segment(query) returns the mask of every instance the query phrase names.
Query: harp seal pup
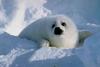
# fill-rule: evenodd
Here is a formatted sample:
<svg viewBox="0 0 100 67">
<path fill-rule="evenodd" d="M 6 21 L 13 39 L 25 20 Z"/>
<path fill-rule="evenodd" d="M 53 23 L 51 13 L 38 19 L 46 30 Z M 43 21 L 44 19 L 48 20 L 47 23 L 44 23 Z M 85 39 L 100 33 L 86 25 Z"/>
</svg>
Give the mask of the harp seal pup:
<svg viewBox="0 0 100 67">
<path fill-rule="evenodd" d="M 35 41 L 37 43 L 38 43 L 39 46 L 43 46 L 48 47 L 48 46 L 60 48 L 74 48 L 79 46 L 79 41 L 81 41 L 81 44 L 83 42 L 86 37 L 90 35 L 89 33 L 87 34 L 86 35 L 86 36 L 81 37 L 81 40 L 79 40 L 81 34 L 79 32 L 76 26 L 72 20 L 68 17 L 64 15 L 52 15 L 54 16 L 49 16 L 42 18 L 41 18 L 36 21 L 32 23 L 23 30 L 19 35 L 19 37 L 23 38 L 27 38 L 27 39 Z M 82 35 L 84 35 L 83 33 Z"/>
</svg>

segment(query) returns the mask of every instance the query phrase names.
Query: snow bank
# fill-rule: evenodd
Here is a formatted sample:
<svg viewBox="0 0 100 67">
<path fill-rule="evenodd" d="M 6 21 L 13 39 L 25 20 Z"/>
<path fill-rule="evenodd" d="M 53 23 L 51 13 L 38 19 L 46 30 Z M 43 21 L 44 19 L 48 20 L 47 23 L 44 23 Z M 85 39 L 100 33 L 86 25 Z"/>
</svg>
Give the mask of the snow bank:
<svg viewBox="0 0 100 67">
<path fill-rule="evenodd" d="M 24 39 L 21 39 L 17 37 L 10 35 L 6 33 L 4 33 L 0 35 L 0 47 L 1 45 L 0 50 L 0 67 L 34 67 L 32 66 L 36 67 L 40 67 L 42 66 L 46 67 L 49 66 L 47 67 L 56 66 L 62 66 L 63 64 L 63 67 L 67 64 L 66 63 L 70 65 L 71 65 L 71 63 L 79 65 L 77 64 L 80 64 L 80 60 L 81 61 L 78 57 L 79 60 L 74 60 L 78 58 L 77 57 L 75 54 L 75 57 L 71 49 L 64 49 L 52 48 L 48 47 L 47 49 L 47 47 L 39 48 L 38 47 L 34 42 Z M 77 61 L 77 63 L 73 63 L 73 61 Z M 74 58 L 71 58 L 72 57 Z"/>
<path fill-rule="evenodd" d="M 99 57 L 100 55 L 98 50 L 97 50 L 99 46 L 97 44 L 96 46 L 89 42 L 89 44 L 87 41 L 92 41 L 92 39 L 96 37 L 100 34 L 98 34 L 96 35 L 91 37 L 84 43 L 86 44 L 82 47 L 75 49 L 69 49 L 57 48 L 45 47 L 39 48 L 36 43 L 35 43 L 32 41 L 30 41 L 26 39 L 21 39 L 17 37 L 10 35 L 6 33 L 4 33 L 0 35 L 0 67 L 65 67 L 67 66 L 72 67 L 76 67 L 74 66 L 79 67 L 99 67 L 100 63 L 100 57 Z M 96 42 L 98 41 L 96 40 L 95 40 Z M 98 52 L 93 52 L 96 51 Z M 92 38 L 91 40 L 90 38 L 91 38 Z"/>
</svg>

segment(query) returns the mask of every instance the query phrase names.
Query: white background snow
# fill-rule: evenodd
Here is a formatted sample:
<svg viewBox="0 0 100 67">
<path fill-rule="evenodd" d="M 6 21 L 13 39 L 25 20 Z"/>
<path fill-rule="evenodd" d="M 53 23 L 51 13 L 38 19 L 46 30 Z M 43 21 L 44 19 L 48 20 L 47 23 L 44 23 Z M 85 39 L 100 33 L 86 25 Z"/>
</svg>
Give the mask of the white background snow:
<svg viewBox="0 0 100 67">
<path fill-rule="evenodd" d="M 100 65 L 100 0 L 0 0 L 0 67 L 99 67 Z M 26 39 L 22 39 L 16 36 L 25 28 L 25 27 L 34 21 L 42 17 L 50 15 L 54 15 L 56 14 L 64 14 L 72 18 L 77 26 L 79 30 L 88 30 L 92 32 L 93 34 L 92 36 L 86 39 L 83 46 L 79 48 L 74 49 L 52 48 L 45 48 L 47 47 L 39 48 L 37 45 L 37 44 L 32 41 L 30 41 Z M 3 32 L 6 31 L 7 33 Z"/>
</svg>

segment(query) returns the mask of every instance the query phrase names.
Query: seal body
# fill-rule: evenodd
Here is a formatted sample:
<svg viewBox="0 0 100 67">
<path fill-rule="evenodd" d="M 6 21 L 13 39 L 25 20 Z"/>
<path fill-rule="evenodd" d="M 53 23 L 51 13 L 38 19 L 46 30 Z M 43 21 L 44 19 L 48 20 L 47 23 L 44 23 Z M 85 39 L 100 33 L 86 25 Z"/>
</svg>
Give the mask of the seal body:
<svg viewBox="0 0 100 67">
<path fill-rule="evenodd" d="M 77 27 L 76 26 L 71 19 L 63 15 L 53 15 L 55 16 L 50 16 L 39 19 L 28 26 L 20 33 L 19 37 L 24 38 L 28 38 L 26 39 L 32 40 L 39 44 L 41 46 L 45 45 L 45 44 L 49 46 L 61 48 L 73 48 L 77 47 L 77 43 L 79 40 Z"/>
</svg>

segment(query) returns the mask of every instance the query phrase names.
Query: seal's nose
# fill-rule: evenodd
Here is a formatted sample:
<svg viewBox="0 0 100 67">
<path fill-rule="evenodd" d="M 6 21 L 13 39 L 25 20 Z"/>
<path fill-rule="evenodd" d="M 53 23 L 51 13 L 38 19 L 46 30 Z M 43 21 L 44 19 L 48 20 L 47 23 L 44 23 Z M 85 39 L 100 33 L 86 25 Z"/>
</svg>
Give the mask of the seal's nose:
<svg viewBox="0 0 100 67">
<path fill-rule="evenodd" d="M 60 27 L 56 27 L 54 30 L 54 34 L 57 35 L 61 35 L 63 32 L 62 28 L 61 30 Z"/>
</svg>

